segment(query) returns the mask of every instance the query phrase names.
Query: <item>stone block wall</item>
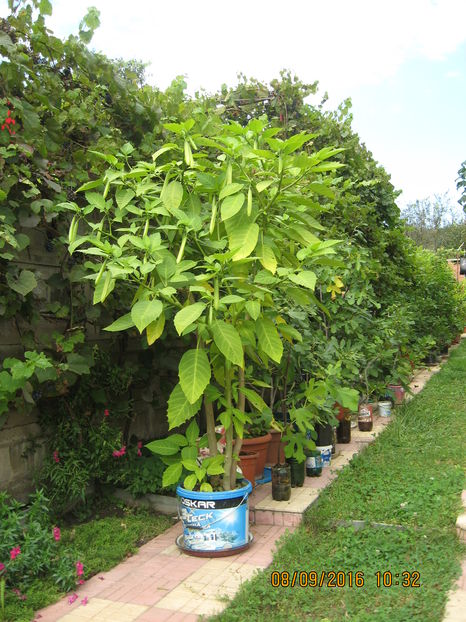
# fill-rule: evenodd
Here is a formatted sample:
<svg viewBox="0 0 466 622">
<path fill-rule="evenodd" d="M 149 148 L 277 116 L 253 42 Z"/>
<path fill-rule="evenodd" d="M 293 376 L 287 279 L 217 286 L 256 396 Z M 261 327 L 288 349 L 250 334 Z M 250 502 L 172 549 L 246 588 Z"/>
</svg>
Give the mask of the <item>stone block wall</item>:
<svg viewBox="0 0 466 622">
<path fill-rule="evenodd" d="M 42 464 L 44 454 L 43 439 L 38 420 L 37 411 L 28 412 L 10 411 L 6 424 L 0 431 L 0 490 L 6 490 L 23 500 L 34 488 L 34 476 Z M 136 390 L 134 397 L 134 407 L 135 417 L 130 429 L 130 434 L 144 440 L 159 438 L 167 433 L 168 429 L 166 418 L 166 398 L 176 382 L 176 374 L 166 370 L 158 371 L 156 366 L 147 386 Z M 31 245 L 22 254 L 18 263 L 19 268 L 33 271 L 38 279 L 39 287 L 34 291 L 38 304 L 45 308 L 45 303 L 50 302 L 50 288 L 43 281 L 58 271 L 62 257 L 57 254 L 46 250 L 46 234 L 38 229 L 23 229 L 31 240 Z M 0 321 L 0 361 L 8 356 L 21 358 L 24 352 L 20 333 L 28 327 L 22 317 Z M 36 334 L 51 334 L 55 331 L 62 332 L 66 327 L 66 321 L 59 320 L 45 313 L 35 328 Z M 112 337 L 107 333 L 96 331 L 90 323 L 86 330 L 88 342 L 104 345 Z M 132 339 L 129 343 L 127 358 L 136 360 L 141 350 L 140 340 Z M 160 349 L 159 356 L 163 358 L 163 345 Z"/>
</svg>

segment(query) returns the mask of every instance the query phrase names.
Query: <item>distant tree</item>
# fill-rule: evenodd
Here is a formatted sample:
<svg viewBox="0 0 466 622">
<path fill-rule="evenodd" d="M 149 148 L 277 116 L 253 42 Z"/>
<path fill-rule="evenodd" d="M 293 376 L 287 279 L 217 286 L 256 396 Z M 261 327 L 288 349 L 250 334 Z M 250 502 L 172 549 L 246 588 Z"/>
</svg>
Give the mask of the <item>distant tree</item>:
<svg viewBox="0 0 466 622">
<path fill-rule="evenodd" d="M 461 165 L 460 169 L 458 170 L 457 187 L 458 191 L 462 193 L 460 198 L 459 198 L 458 202 L 463 208 L 466 214 L 466 159 Z"/>
<path fill-rule="evenodd" d="M 466 216 L 460 216 L 450 200 L 447 193 L 423 199 L 410 204 L 404 209 L 402 215 L 407 226 L 406 231 L 407 235 L 419 245 L 435 251 L 439 248 L 456 249 L 464 242 L 466 246 Z"/>
</svg>

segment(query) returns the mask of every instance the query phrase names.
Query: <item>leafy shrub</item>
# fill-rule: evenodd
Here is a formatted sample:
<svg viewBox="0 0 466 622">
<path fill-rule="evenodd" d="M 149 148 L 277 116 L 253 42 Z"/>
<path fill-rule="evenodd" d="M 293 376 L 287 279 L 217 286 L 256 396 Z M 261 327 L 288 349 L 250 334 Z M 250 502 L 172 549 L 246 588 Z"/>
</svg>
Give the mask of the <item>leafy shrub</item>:
<svg viewBox="0 0 466 622">
<path fill-rule="evenodd" d="M 144 455 L 138 456 L 134 448 L 131 448 L 118 462 L 117 467 L 113 475 L 109 474 L 108 481 L 126 489 L 133 495 L 137 497 L 146 494 L 160 494 L 168 492 L 174 492 L 176 488 L 175 485 L 164 488 L 162 484 L 162 477 L 165 466 L 161 459 L 155 455 Z"/>
<path fill-rule="evenodd" d="M 0 542 L 0 561 L 5 567 L 3 575 L 7 588 L 15 590 L 22 590 L 30 584 L 34 579 L 48 575 L 65 591 L 72 589 L 78 580 L 76 565 L 77 561 L 72 549 L 67 548 L 61 543 L 60 530 L 51 523 L 50 502 L 40 489 L 30 497 L 30 504 L 26 506 L 14 500 L 6 493 L 0 493 L 0 531 L 2 535 Z"/>
<path fill-rule="evenodd" d="M 97 480 L 105 481 L 107 476 L 114 469 L 115 459 L 113 453 L 121 448 L 121 431 L 108 422 L 109 417 L 102 413 L 100 423 L 89 423 L 85 426 L 78 420 L 73 419 L 63 420 L 57 424 L 49 441 L 50 449 L 39 477 L 40 484 L 45 487 L 56 512 L 62 513 L 73 509 L 79 502 L 85 503 L 87 494 L 91 485 Z"/>
</svg>

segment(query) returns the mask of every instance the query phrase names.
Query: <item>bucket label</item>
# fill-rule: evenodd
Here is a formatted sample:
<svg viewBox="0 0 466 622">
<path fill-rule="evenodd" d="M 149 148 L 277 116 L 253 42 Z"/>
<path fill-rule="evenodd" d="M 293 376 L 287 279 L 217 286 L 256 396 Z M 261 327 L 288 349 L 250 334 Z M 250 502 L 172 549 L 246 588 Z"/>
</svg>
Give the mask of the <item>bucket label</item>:
<svg viewBox="0 0 466 622">
<path fill-rule="evenodd" d="M 309 469 L 318 469 L 322 467 L 322 455 L 317 455 L 319 456 L 311 456 L 307 458 L 306 463 L 306 468 Z"/>
<path fill-rule="evenodd" d="M 249 514 L 247 500 L 241 503 L 242 497 L 212 501 L 196 500 L 180 497 L 180 512 L 183 525 L 184 547 L 198 551 L 217 551 L 235 548 L 248 544 L 249 535 Z"/>
<path fill-rule="evenodd" d="M 325 467 L 330 466 L 331 460 L 331 446 L 327 446 L 325 447 L 317 447 L 317 448 L 321 453 L 322 466 Z"/>
<path fill-rule="evenodd" d="M 359 410 L 358 417 L 358 421 L 363 422 L 371 422 L 372 420 L 372 413 L 370 409 L 364 406 L 361 406 Z"/>
</svg>

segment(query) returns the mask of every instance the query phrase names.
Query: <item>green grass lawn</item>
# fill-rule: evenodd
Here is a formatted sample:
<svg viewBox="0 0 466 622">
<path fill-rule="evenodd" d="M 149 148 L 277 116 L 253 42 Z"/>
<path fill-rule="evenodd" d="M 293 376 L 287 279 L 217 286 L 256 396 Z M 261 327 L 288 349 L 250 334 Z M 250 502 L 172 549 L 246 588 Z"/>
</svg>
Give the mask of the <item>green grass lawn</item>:
<svg viewBox="0 0 466 622">
<path fill-rule="evenodd" d="M 67 544 L 71 544 L 76 551 L 77 557 L 84 565 L 85 578 L 88 579 L 95 574 L 110 569 L 135 552 L 145 542 L 165 531 L 174 522 L 168 517 L 155 514 L 147 510 L 124 508 L 118 505 L 113 506 L 107 500 L 104 517 L 100 517 L 98 510 L 95 518 L 87 522 L 62 529 L 62 539 Z M 8 622 L 32 622 L 35 611 L 55 602 L 65 595 L 53 582 L 50 578 L 45 577 L 32 583 L 24 593 L 27 600 L 22 600 L 8 589 L 6 592 L 4 620 Z"/>
<path fill-rule="evenodd" d="M 397 411 L 393 421 L 379 438 L 347 466 L 307 512 L 302 525 L 293 535 L 284 538 L 271 566 L 244 586 L 226 610 L 214 619 L 220 621 L 246 620 L 332 622 L 441 622 L 448 591 L 460 572 L 460 560 L 465 551 L 456 536 L 455 521 L 460 511 L 466 461 L 465 443 L 466 429 L 466 341 L 460 347 L 453 352 L 446 366 L 431 379 L 423 392 Z M 309 584 L 310 574 L 297 575 L 296 587 L 271 587 L 271 575 L 273 571 L 290 573 L 290 580 L 295 571 L 311 572 L 334 571 L 345 571 L 345 587 L 299 587 L 299 582 Z M 371 523 L 388 523 L 399 528 L 366 527 L 358 531 L 351 527 L 338 526 L 341 521 L 365 520 Z M 380 572 L 392 572 L 392 587 L 378 587 L 376 574 Z M 348 587 L 349 579 L 358 571 L 363 573 L 363 587 Z M 416 579 L 416 575 L 402 576 L 403 572 L 419 572 L 419 587 L 402 587 L 401 582 Z"/>
</svg>

